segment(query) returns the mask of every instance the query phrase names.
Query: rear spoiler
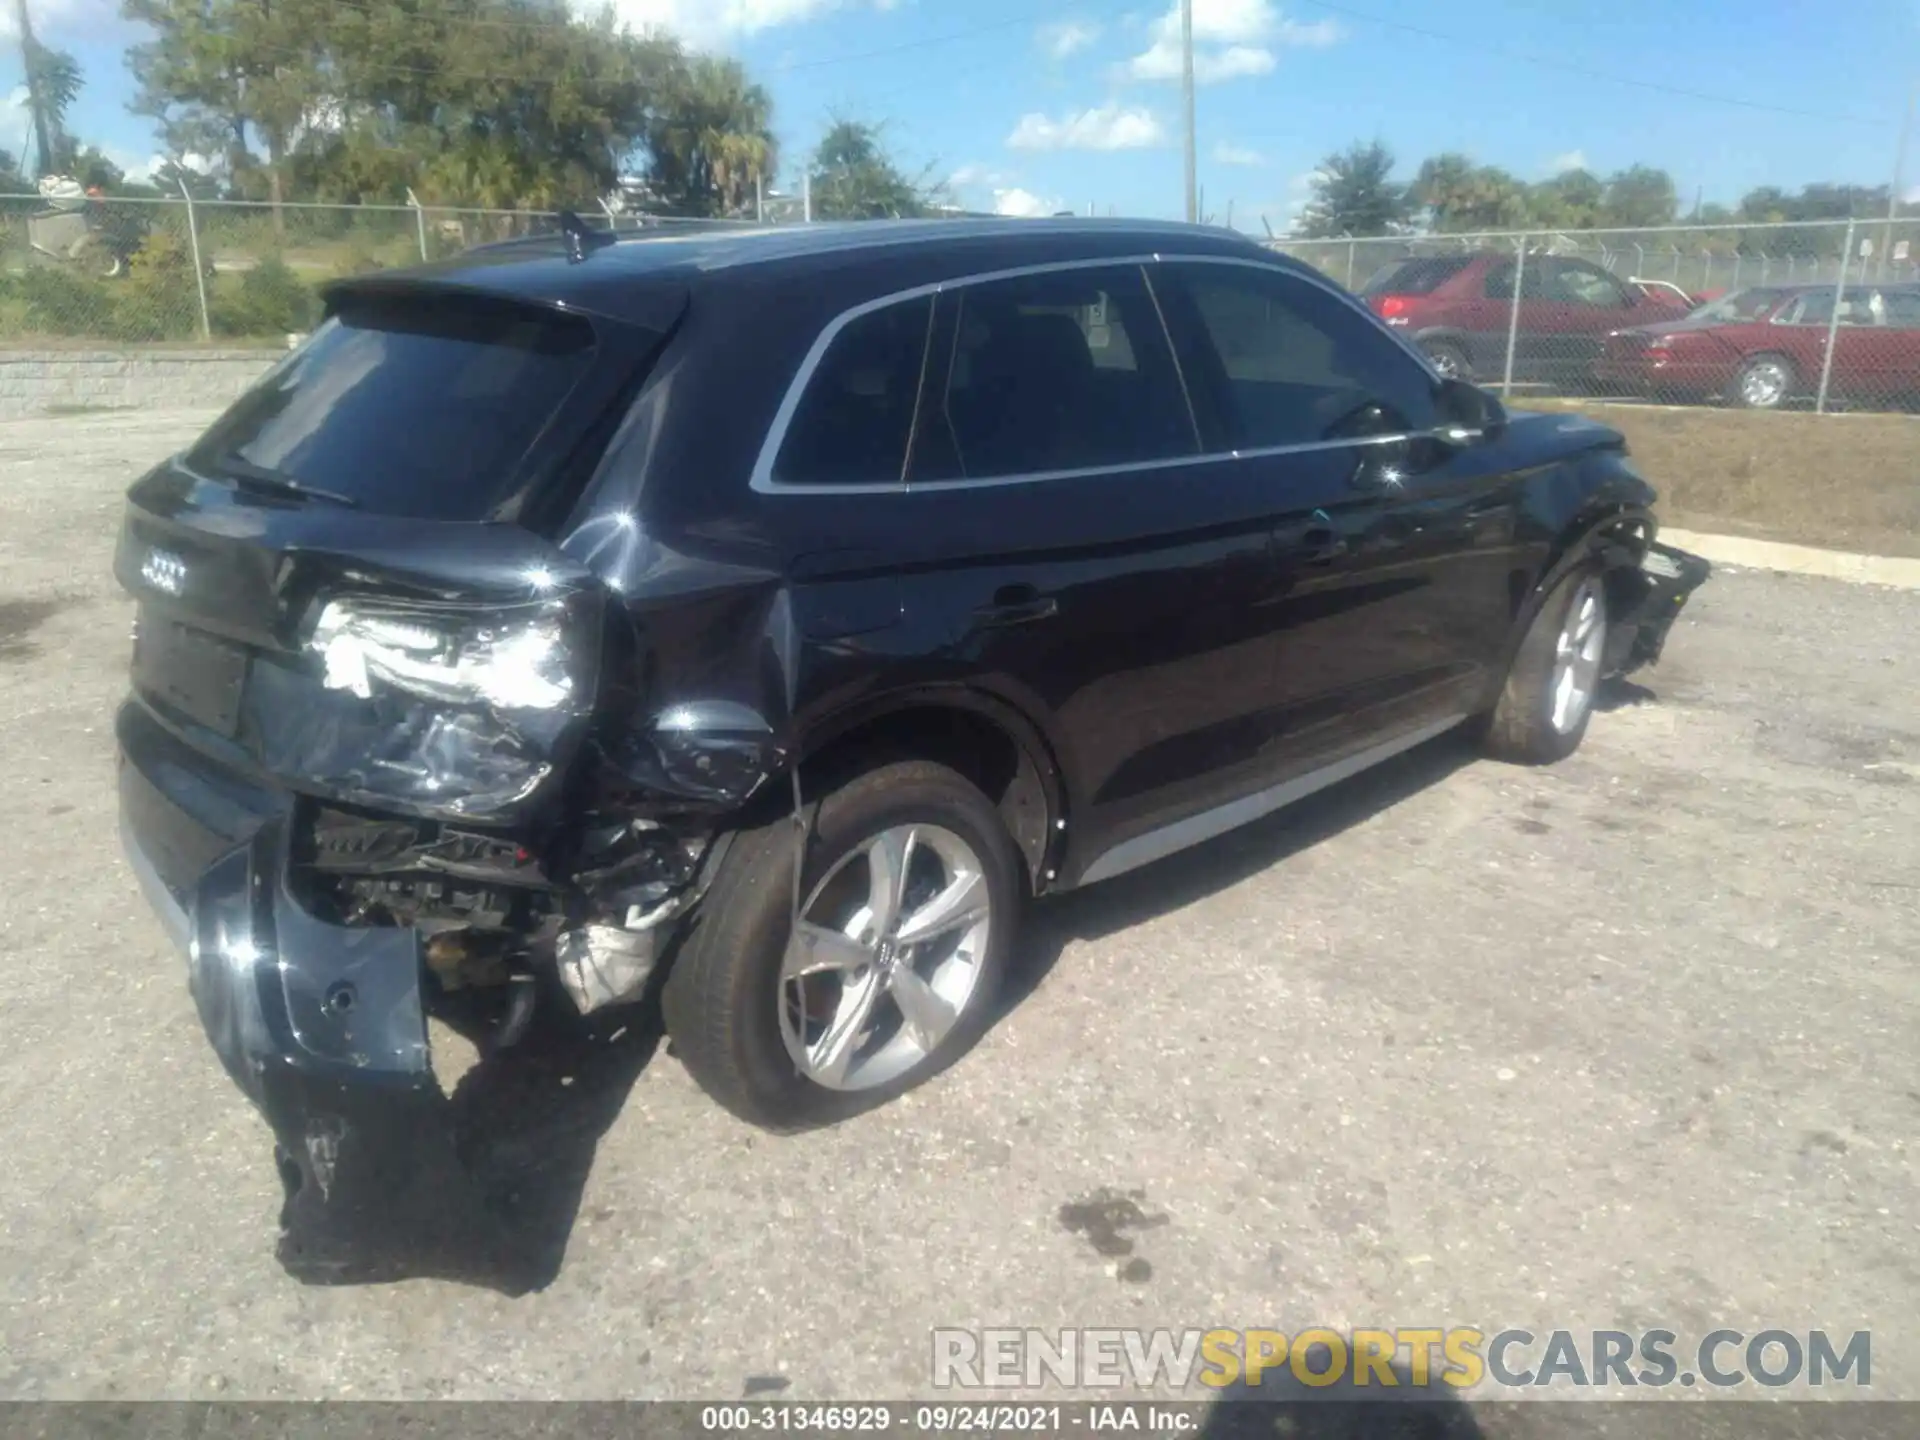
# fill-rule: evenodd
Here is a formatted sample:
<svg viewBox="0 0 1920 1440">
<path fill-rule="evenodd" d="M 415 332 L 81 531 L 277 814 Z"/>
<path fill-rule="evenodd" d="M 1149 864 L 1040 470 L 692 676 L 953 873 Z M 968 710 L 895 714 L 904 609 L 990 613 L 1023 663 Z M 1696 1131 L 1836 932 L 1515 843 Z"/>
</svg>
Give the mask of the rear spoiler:
<svg viewBox="0 0 1920 1440">
<path fill-rule="evenodd" d="M 587 267 L 569 264 L 564 240 L 551 239 L 549 246 L 538 250 L 522 242 L 507 242 L 511 251 L 428 266 L 335 279 L 319 288 L 327 316 L 356 301 L 372 303 L 463 299 L 472 303 L 603 319 L 662 333 L 672 330 L 689 302 L 685 285 L 663 276 L 642 274 L 582 276 Z"/>
</svg>

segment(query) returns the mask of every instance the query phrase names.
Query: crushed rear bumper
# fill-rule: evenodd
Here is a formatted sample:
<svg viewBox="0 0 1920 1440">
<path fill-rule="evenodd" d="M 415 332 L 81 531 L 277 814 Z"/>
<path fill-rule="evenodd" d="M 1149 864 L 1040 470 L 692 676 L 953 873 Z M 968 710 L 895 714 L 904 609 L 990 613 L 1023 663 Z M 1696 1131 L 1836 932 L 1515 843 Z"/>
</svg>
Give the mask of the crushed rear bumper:
<svg viewBox="0 0 1920 1440">
<path fill-rule="evenodd" d="M 449 1103 L 433 1076 L 428 1052 L 418 936 L 411 929 L 336 926 L 309 911 L 289 887 L 286 838 L 292 809 L 286 797 L 199 764 L 131 701 L 119 716 L 121 840 L 127 860 L 170 938 L 185 955 L 189 987 L 207 1037 L 225 1069 L 270 1123 L 285 1196 L 277 1254 L 288 1273 L 311 1283 L 341 1283 L 433 1274 L 519 1293 L 537 1283 L 506 1225 L 493 1214 L 457 1156 Z"/>
</svg>

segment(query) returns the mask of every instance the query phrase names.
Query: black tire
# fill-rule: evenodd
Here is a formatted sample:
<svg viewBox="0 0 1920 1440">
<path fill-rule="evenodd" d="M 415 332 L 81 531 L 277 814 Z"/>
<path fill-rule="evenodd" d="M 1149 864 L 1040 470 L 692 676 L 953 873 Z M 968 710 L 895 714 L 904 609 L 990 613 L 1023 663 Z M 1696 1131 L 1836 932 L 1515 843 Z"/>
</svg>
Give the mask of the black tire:
<svg viewBox="0 0 1920 1440">
<path fill-rule="evenodd" d="M 813 808 L 800 893 L 804 898 L 865 842 L 891 828 L 912 824 L 938 826 L 960 838 L 978 859 L 991 909 L 987 935 L 970 996 L 942 1040 L 915 1065 L 883 1084 L 858 1090 L 831 1089 L 802 1073 L 782 1036 L 782 965 L 791 932 L 795 827 L 789 815 L 739 834 L 700 907 L 662 990 L 663 1015 L 675 1051 L 702 1089 L 739 1118 L 776 1133 L 812 1129 L 867 1111 L 924 1082 L 965 1053 L 988 1028 L 1013 946 L 1024 891 L 1016 849 L 992 803 L 959 773 L 933 762 L 909 760 L 879 765 L 831 789 Z"/>
<path fill-rule="evenodd" d="M 1606 593 L 1602 569 L 1595 561 L 1581 564 L 1560 580 L 1538 608 L 1517 651 L 1500 694 L 1483 727 L 1483 746 L 1491 757 L 1518 764 L 1550 764 L 1566 758 L 1580 746 L 1590 721 L 1600 678 L 1598 661 L 1576 719 L 1569 712 L 1568 723 L 1556 723 L 1556 682 L 1559 677 L 1559 646 L 1576 601 L 1591 595 L 1597 599 L 1600 621 L 1596 648 L 1602 661 L 1606 647 Z"/>
<path fill-rule="evenodd" d="M 1422 348 L 1435 368 L 1445 377 L 1468 381 L 1473 380 L 1473 370 L 1465 351 L 1461 346 L 1451 341 L 1439 340 L 1422 342 Z"/>
<path fill-rule="evenodd" d="M 1800 379 L 1796 366 L 1787 356 L 1776 354 L 1764 354 L 1751 357 L 1742 364 L 1728 393 L 1728 403 L 1739 408 L 1771 410 L 1781 408 L 1800 390 Z M 1767 376 L 1777 376 L 1776 384 L 1759 383 Z"/>
</svg>

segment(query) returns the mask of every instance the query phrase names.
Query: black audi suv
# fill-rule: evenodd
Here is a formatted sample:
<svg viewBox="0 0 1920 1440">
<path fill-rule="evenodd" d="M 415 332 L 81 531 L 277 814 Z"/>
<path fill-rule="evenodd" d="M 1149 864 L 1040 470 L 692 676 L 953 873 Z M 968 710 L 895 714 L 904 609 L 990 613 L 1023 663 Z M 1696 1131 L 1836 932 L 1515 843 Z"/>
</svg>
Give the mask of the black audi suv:
<svg viewBox="0 0 1920 1440">
<path fill-rule="evenodd" d="M 273 1126 L 291 1214 L 370 1213 L 429 1148 L 439 1094 L 429 1062 L 427 1018 L 479 998 L 486 1064 L 508 1064 L 530 1023 L 657 997 L 676 1053 L 711 1096 L 755 1124 L 793 1130 L 841 1119 L 930 1077 L 987 1027 L 1029 901 L 1128 873 L 1463 725 L 1505 760 L 1552 762 L 1581 743 L 1602 679 L 1654 660 L 1705 563 L 1655 543 L 1654 495 L 1611 428 L 1567 415 L 1522 415 L 1431 366 L 1361 305 L 1310 270 L 1223 231 L 1167 224 L 1061 220 L 879 223 L 622 241 L 582 230 L 333 285 L 322 324 L 192 445 L 130 487 L 116 571 L 139 605 L 131 693 L 117 717 L 123 840 L 133 867 L 179 945 L 212 1047 Z"/>
</svg>

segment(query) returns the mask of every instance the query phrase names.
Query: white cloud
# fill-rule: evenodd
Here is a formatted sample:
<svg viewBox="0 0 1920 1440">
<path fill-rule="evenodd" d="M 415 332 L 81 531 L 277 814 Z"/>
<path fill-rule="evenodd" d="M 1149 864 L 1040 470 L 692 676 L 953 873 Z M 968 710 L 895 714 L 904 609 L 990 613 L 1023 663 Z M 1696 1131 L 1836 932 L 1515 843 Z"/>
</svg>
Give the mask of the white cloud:
<svg viewBox="0 0 1920 1440">
<path fill-rule="evenodd" d="M 838 9 L 862 8 L 863 0 L 612 0 L 617 17 L 637 29 L 662 28 L 697 46 L 709 46 L 735 36 L 748 36 L 785 25 L 802 22 Z M 864 7 L 884 11 L 893 9 L 897 0 L 864 0 Z"/>
<path fill-rule="evenodd" d="M 1194 79 L 1201 84 L 1271 72 L 1277 63 L 1275 47 L 1320 48 L 1336 43 L 1345 33 L 1331 20 L 1303 23 L 1284 18 L 1271 0 L 1193 0 Z M 1117 68 L 1122 78 L 1154 81 L 1179 79 L 1183 71 L 1180 8 L 1177 2 L 1151 24 L 1149 47 Z"/>
<path fill-rule="evenodd" d="M 1289 179 L 1289 190 L 1296 194 L 1303 193 L 1311 190 L 1316 182 L 1324 178 L 1323 173 L 1318 168 L 1297 174 Z"/>
<path fill-rule="evenodd" d="M 1166 134 L 1159 120 L 1151 111 L 1137 107 L 1123 107 L 1118 102 L 1056 119 L 1035 111 L 1023 116 L 1005 143 L 1013 149 L 1046 150 L 1067 149 L 1109 151 L 1152 147 L 1163 142 Z"/>
<path fill-rule="evenodd" d="M 1232 166 L 1256 167 L 1265 164 L 1265 158 L 1258 152 L 1250 148 L 1221 141 L 1214 146 L 1213 157 L 1216 162 Z"/>
<path fill-rule="evenodd" d="M 1054 59 L 1064 59 L 1094 43 L 1102 34 L 1102 27 L 1096 23 L 1071 19 L 1043 25 L 1037 32 L 1037 39 L 1042 49 Z"/>
<path fill-rule="evenodd" d="M 1556 175 L 1575 170 L 1585 170 L 1589 168 L 1588 160 L 1583 150 L 1577 148 L 1556 156 L 1548 162 L 1547 168 L 1550 173 Z"/>
<path fill-rule="evenodd" d="M 1006 178 L 985 165 L 977 162 L 972 162 L 959 166 L 948 178 L 947 184 L 956 188 L 980 185 L 990 186 L 1003 183 Z"/>
<path fill-rule="evenodd" d="M 1063 208 L 1059 201 L 1042 198 L 1018 186 L 994 191 L 994 212 L 999 215 L 1029 218 L 1051 215 Z"/>
<path fill-rule="evenodd" d="M 109 145 L 101 148 L 101 152 L 108 161 L 120 169 L 129 180 L 146 182 L 166 163 L 166 157 L 159 154 L 143 154 L 123 148 Z"/>
</svg>

